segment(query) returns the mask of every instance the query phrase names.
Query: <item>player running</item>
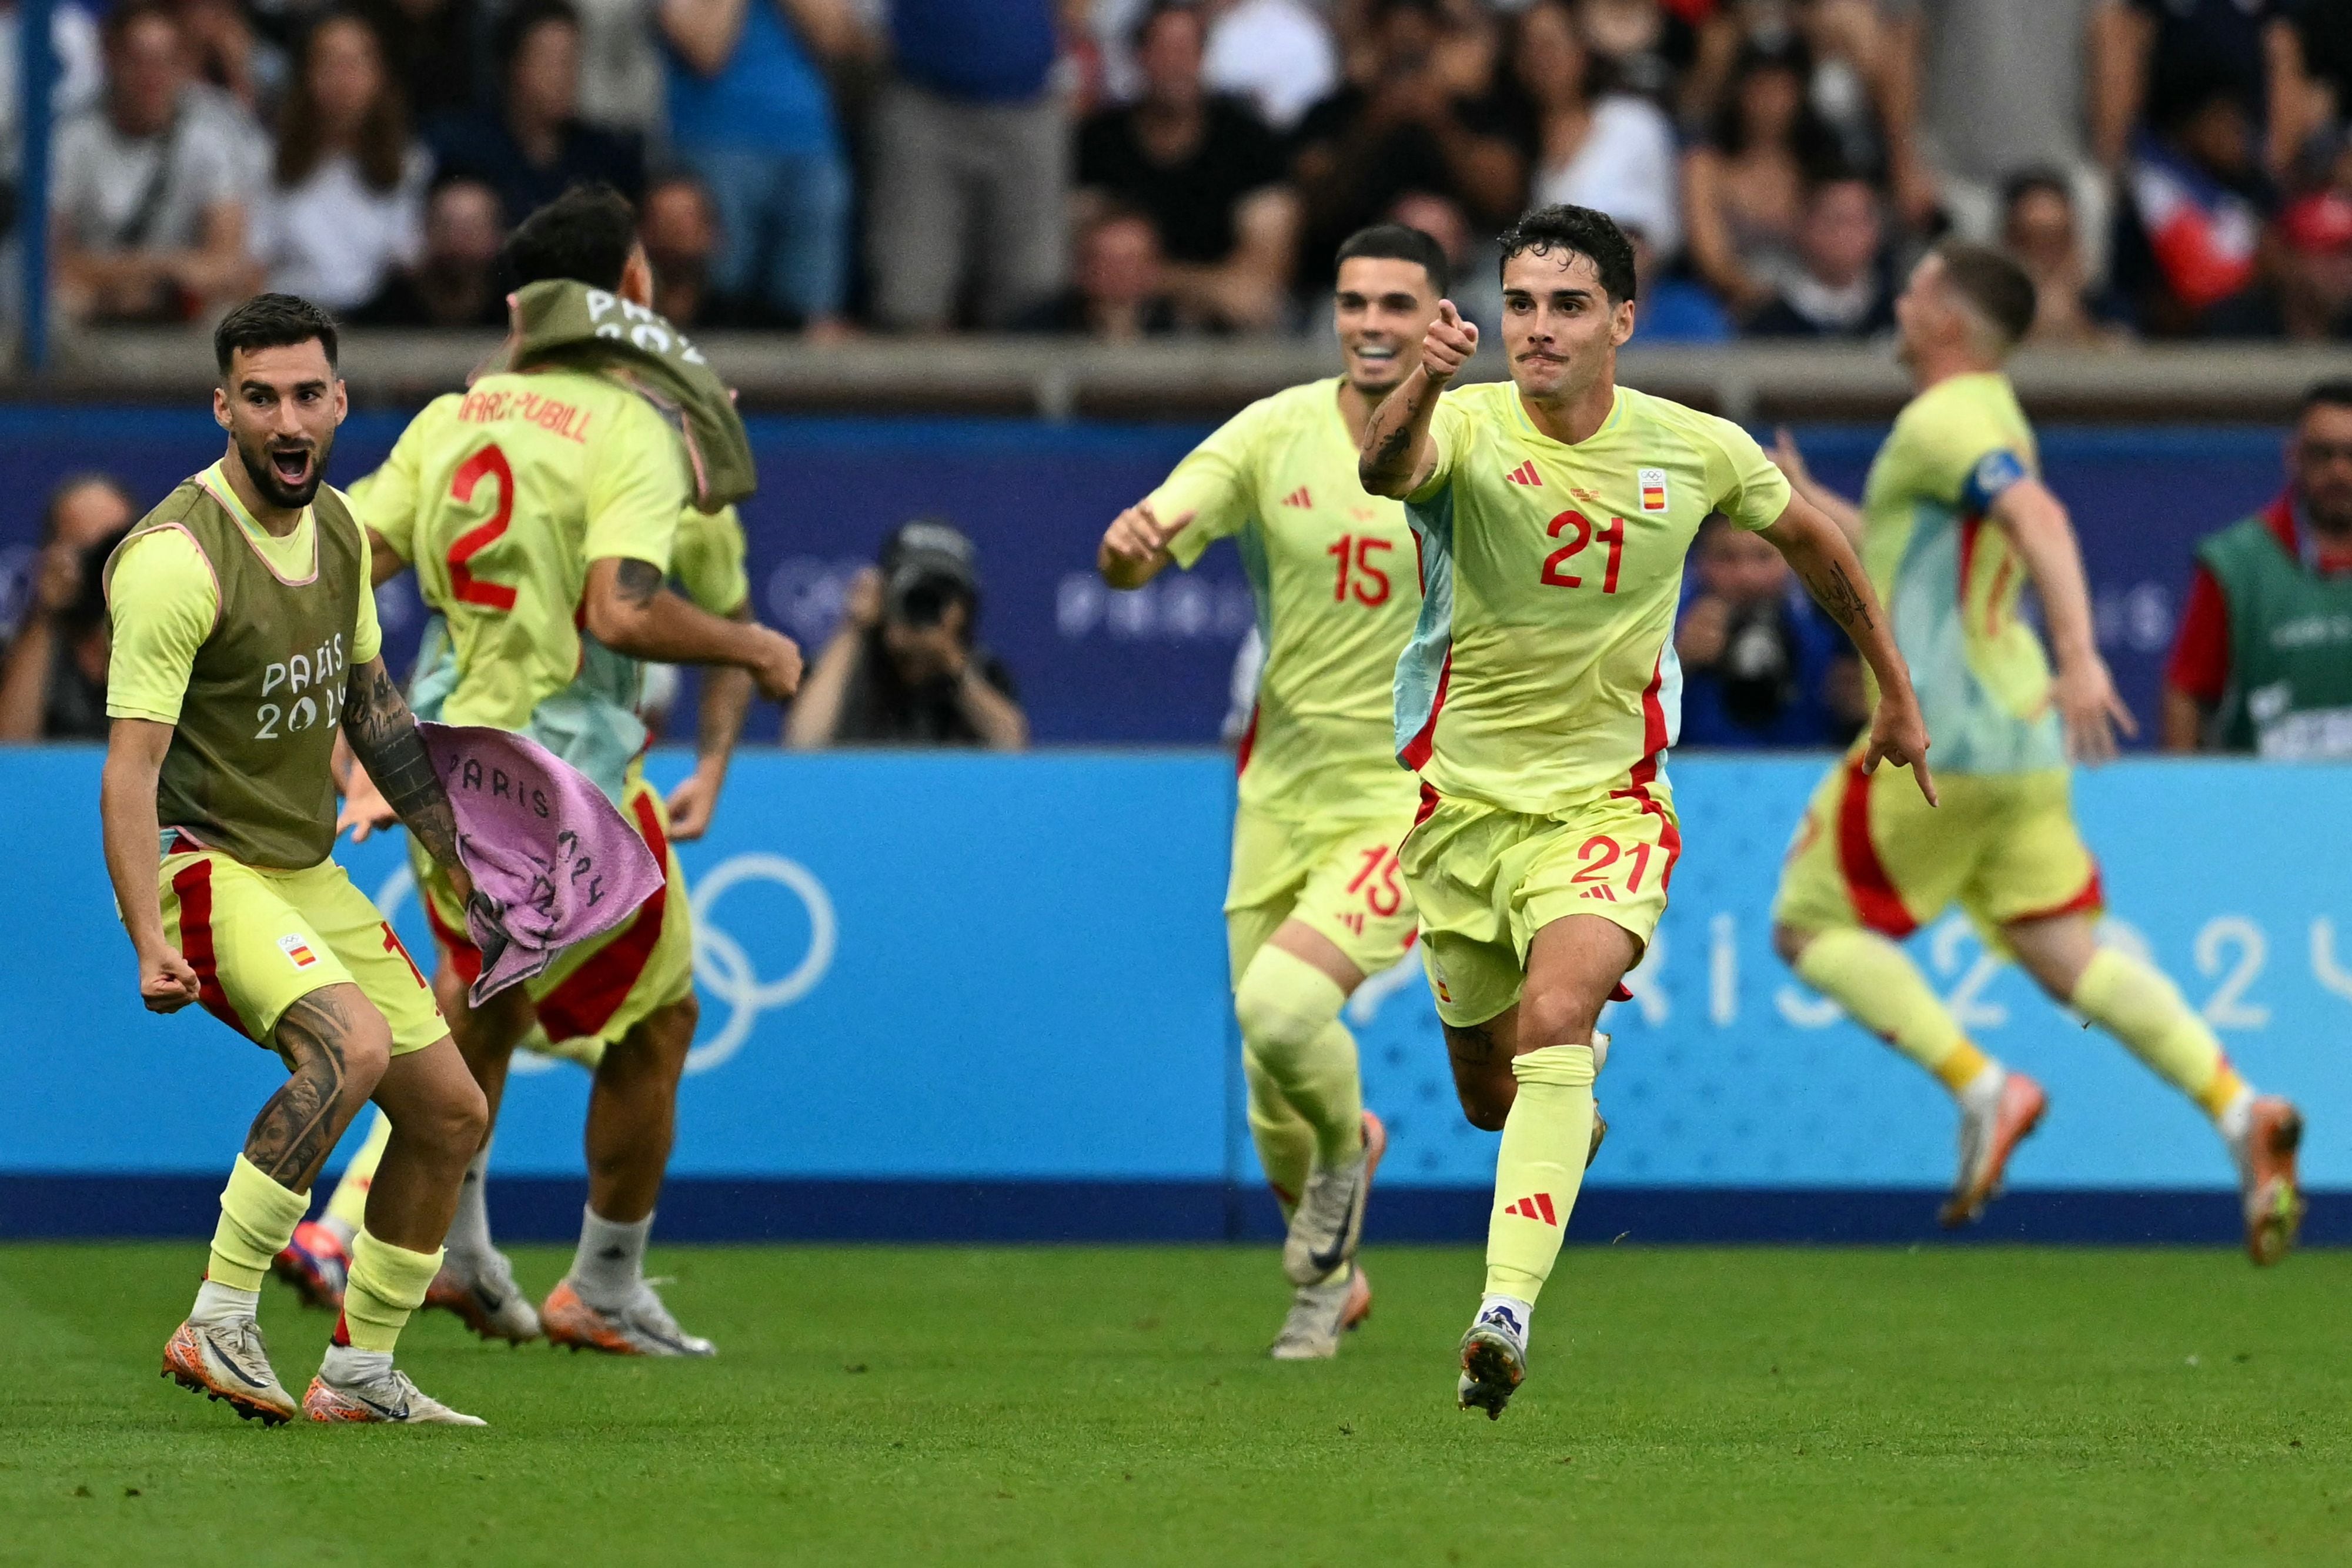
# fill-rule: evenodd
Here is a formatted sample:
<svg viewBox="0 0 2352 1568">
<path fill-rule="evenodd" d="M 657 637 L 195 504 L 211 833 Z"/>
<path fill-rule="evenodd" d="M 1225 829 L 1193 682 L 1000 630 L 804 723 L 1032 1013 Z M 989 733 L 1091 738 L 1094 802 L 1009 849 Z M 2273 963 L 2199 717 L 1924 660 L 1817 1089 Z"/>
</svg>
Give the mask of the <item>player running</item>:
<svg viewBox="0 0 2352 1568">
<path fill-rule="evenodd" d="M 1148 497 L 1118 516 L 1102 539 L 1097 568 L 1113 588 L 1139 589 L 1172 562 L 1190 570 L 1216 539 L 1234 537 L 1255 599 L 1265 655 L 1255 704 L 1239 750 L 1239 790 L 1225 915 L 1253 1140 L 1289 1227 L 1282 1258 L 1294 1301 L 1269 1354 L 1283 1360 L 1326 1359 L 1370 1309 L 1370 1288 L 1355 1262 L 1368 1194 L 1386 1134 L 1363 1105 L 1355 1039 L 1338 1015 L 1358 985 L 1400 960 L 1414 938 L 1414 913 L 1397 875 L 1396 847 L 1412 823 L 1412 783 L 1390 757 L 1388 681 L 1421 602 L 1402 507 L 1364 494 L 1355 476 L 1355 449 L 1369 413 L 1412 370 L 1447 281 L 1443 248 L 1420 231 L 1390 223 L 1361 230 L 1339 246 L 1333 316 L 1345 372 L 1257 401 L 1210 436 Z"/>
<path fill-rule="evenodd" d="M 1367 422 L 1359 470 L 1368 491 L 1403 498 L 1421 551 L 1424 597 L 1417 629 L 1395 672 L 1395 747 L 1422 780 L 1418 821 L 1400 851 L 1462 1104 L 1475 1125 L 1502 1132 L 1484 1296 L 1460 1348 L 1459 1404 L 1498 1416 L 1524 1375 L 1531 1308 L 1556 1260 L 1580 1184 L 1591 1117 L 1597 1017 L 1654 932 L 1682 841 L 1664 761 L 1678 728 L 1679 674 L 1670 640 L 1686 550 L 1702 519 L 1717 511 L 1774 544 L 1881 677 L 1881 693 L 1862 764 L 1906 764 L 1930 802 L 1927 730 L 1885 618 L 1843 535 L 1790 487 L 1751 438 L 1733 423 L 1614 383 L 1616 351 L 1634 329 L 1635 269 L 1630 243 L 1611 219 L 1586 207 L 1548 206 L 1528 213 L 1502 237 L 1503 336 L 1512 380 L 1440 394 L 1476 350 L 1478 332 L 1445 302 L 1425 337 L 1421 364 Z"/>
<path fill-rule="evenodd" d="M 1776 903 L 1775 946 L 1805 981 L 1937 1077 L 1960 1108 L 1959 1173 L 1939 1218 L 1948 1228 L 1974 1221 L 1999 1189 L 2009 1156 L 2045 1113 L 2043 1090 L 1973 1044 L 1895 942 L 1958 903 L 1994 951 L 2014 958 L 2053 999 L 2102 1026 L 2213 1118 L 2239 1167 L 2249 1251 L 2258 1264 L 2275 1262 L 2292 1247 L 2303 1210 L 2294 1165 L 2302 1118 L 2284 1099 L 2257 1095 L 2228 1061 L 2213 1032 L 2163 974 L 2125 950 L 2099 946 L 2095 923 L 2105 903 L 2098 870 L 2072 818 L 2068 762 L 2111 759 L 2116 727 L 2135 728 L 2098 652 L 2081 559 L 2066 510 L 2040 479 L 2035 439 L 2001 367 L 2033 319 L 2033 287 L 2013 262 L 1986 247 L 1947 243 L 1919 263 L 1897 305 L 1901 355 L 1918 388 L 1872 465 L 1861 510 L 1811 481 L 1785 437 L 1780 456 L 1797 487 L 1856 539 L 1895 615 L 1898 644 L 1924 676 L 1921 695 L 1937 743 L 1945 804 L 1932 818 L 1906 791 L 1877 789 L 1852 756 L 1823 780 L 1797 834 Z M 2018 602 L 2029 580 L 2037 590 L 2056 661 L 2055 675 Z"/>
<path fill-rule="evenodd" d="M 487 1140 L 468 1169 L 446 1246 L 451 1259 L 428 1291 L 424 1305 L 452 1312 L 486 1337 L 521 1342 L 539 1333 L 539 1315 L 513 1282 L 511 1266 L 492 1239 L 487 1206 L 487 1172 L 491 1145 Z M 350 1242 L 379 1163 L 388 1127 L 380 1115 L 368 1138 L 346 1165 L 322 1216 L 304 1222 L 278 1259 L 277 1270 L 314 1304 L 340 1307 Z M 696 770 L 671 792 L 662 814 L 671 843 L 692 841 L 707 831 L 753 691 L 752 678 L 740 668 L 708 669 L 702 681 Z M 734 506 L 709 514 L 689 506 L 680 516 L 670 578 L 677 590 L 703 609 L 740 621 L 751 615 L 745 537 Z M 520 1049 L 576 1062 L 594 1073 L 605 1053 L 605 1040 L 595 1033 L 551 1040 L 543 1025 L 551 1017 L 562 1029 L 568 1015 L 561 1006 L 543 1010 L 520 1043 Z M 420 653 L 420 692 L 446 693 L 455 674 L 444 621 L 432 618 Z M 353 783 L 355 806 L 346 806 L 355 842 L 367 837 L 381 815 L 362 773 Z M 388 549 L 377 556 L 379 581 L 402 569 Z M 624 690 L 633 677 L 614 669 L 606 673 L 607 688 Z M 585 656 L 601 666 L 616 656 L 591 643 Z M 628 785 L 631 797 L 650 793 L 633 764 Z M 685 896 L 681 879 L 665 890 L 664 899 Z"/>
<path fill-rule="evenodd" d="M 664 586 L 677 561 L 678 519 L 692 503 L 713 510 L 752 489 L 749 445 L 729 394 L 690 344 L 647 308 L 653 282 L 628 204 L 608 187 L 578 187 L 530 215 L 509 240 L 505 263 L 519 284 L 509 359 L 527 370 L 492 371 L 426 407 L 381 469 L 354 490 L 354 507 L 373 536 L 382 574 L 413 563 L 425 601 L 446 619 L 449 657 L 421 672 L 415 702 L 427 716 L 527 733 L 604 788 L 667 868 L 667 885 L 610 935 L 565 952 L 546 973 L 475 1009 L 465 995 L 480 967 L 453 891 L 429 864 L 417 864 L 419 891 L 444 954 L 436 990 L 495 1121 L 512 1051 L 537 1022 L 551 1041 L 603 1041 L 586 1121 L 589 1199 L 574 1265 L 533 1314 L 489 1240 L 478 1164 L 442 1292 L 484 1334 L 518 1341 L 543 1330 L 552 1343 L 626 1354 L 706 1355 L 710 1343 L 682 1332 L 643 1272 L 643 1258 L 673 1135 L 676 1093 L 697 1021 L 690 913 L 660 799 L 636 767 L 647 733 L 634 713 L 641 659 L 734 666 L 774 697 L 789 696 L 800 674 L 798 649 L 772 629 L 714 614 Z M 722 682 L 705 714 L 732 738 L 749 695 Z M 707 761 L 686 801 L 705 817 L 724 766 L 723 748 Z M 383 821 L 362 779 L 354 778 L 347 819 Z"/>
<path fill-rule="evenodd" d="M 457 856 L 456 818 L 408 709 L 383 665 L 364 539 L 343 497 L 321 480 L 348 401 L 336 371 L 336 326 L 307 300 L 269 293 L 238 306 L 215 329 L 215 418 L 230 434 L 223 460 L 183 484 L 134 528 L 106 566 L 112 642 L 101 808 L 106 861 L 149 1010 L 168 1014 L 193 1001 L 284 1060 L 290 1076 L 256 1118 L 226 1184 L 203 1285 L 163 1353 L 163 1375 L 268 1425 L 292 1418 L 298 1405 L 273 1373 L 256 1316 L 261 1280 L 303 1216 L 319 1168 L 359 1108 L 372 1097 L 395 1124 L 352 1249 L 349 1286 L 327 1354 L 299 1406 L 314 1421 L 482 1425 L 425 1396 L 392 1363 L 398 1334 L 436 1274 L 465 1165 L 485 1131 L 488 1112 L 422 977 L 381 914 L 331 858 L 336 808 L 329 758 L 339 732 L 382 782 L 389 805 L 438 863 L 461 907 L 476 895 Z"/>
</svg>

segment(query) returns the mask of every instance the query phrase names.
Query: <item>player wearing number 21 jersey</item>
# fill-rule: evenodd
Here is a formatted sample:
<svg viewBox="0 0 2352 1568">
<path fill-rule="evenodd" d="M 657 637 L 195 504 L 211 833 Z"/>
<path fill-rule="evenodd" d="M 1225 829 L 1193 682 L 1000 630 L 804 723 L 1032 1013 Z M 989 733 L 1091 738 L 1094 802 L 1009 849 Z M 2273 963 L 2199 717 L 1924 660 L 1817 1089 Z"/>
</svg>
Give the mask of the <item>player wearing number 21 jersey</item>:
<svg viewBox="0 0 2352 1568">
<path fill-rule="evenodd" d="M 1278 1359 L 1325 1358 L 1370 1308 L 1370 1289 L 1355 1260 L 1367 1193 L 1385 1134 L 1363 1106 L 1355 1041 L 1338 1015 L 1356 985 L 1400 961 L 1413 938 L 1414 918 L 1394 857 L 1413 813 L 1412 783 L 1390 757 L 1388 681 L 1421 602 L 1410 533 L 1399 504 L 1365 494 L 1356 477 L 1357 436 L 1371 408 L 1412 368 L 1445 283 L 1443 250 L 1420 231 L 1387 224 L 1354 235 L 1339 248 L 1333 314 L 1346 372 L 1254 402 L 1196 448 L 1149 497 L 1114 521 L 1098 564 L 1114 587 L 1139 588 L 1171 562 L 1191 569 L 1219 538 L 1234 539 L 1255 595 L 1265 660 L 1252 720 L 1243 741 L 1226 922 L 1254 1143 L 1290 1227 L 1283 1260 L 1294 1303 L 1271 1352 Z"/>
<path fill-rule="evenodd" d="M 507 364 L 426 407 L 353 500 L 375 538 L 379 572 L 413 561 L 424 600 L 445 619 L 451 660 L 421 678 L 417 700 L 444 721 L 527 733 L 596 782 L 638 827 L 669 880 L 631 919 L 478 1009 L 467 1007 L 466 988 L 480 963 L 446 887 L 427 874 L 419 888 L 443 952 L 440 999 L 496 1113 L 510 1053 L 538 1023 L 553 1041 L 603 1041 L 588 1119 L 589 1202 L 575 1263 L 534 1318 L 489 1239 L 478 1165 L 452 1239 L 449 1279 L 435 1291 L 471 1295 L 478 1331 L 516 1340 L 544 1331 L 556 1342 L 627 1354 L 709 1354 L 709 1344 L 680 1332 L 640 1268 L 670 1143 L 676 1090 L 695 1029 L 690 913 L 659 800 L 632 769 L 647 735 L 634 711 L 639 659 L 692 662 L 749 671 L 772 696 L 788 695 L 799 672 L 798 652 L 779 633 L 700 607 L 664 585 L 677 567 L 680 518 L 690 504 L 712 511 L 751 490 L 748 446 L 730 396 L 693 347 L 645 306 L 653 284 L 626 201 L 607 188 L 579 187 L 530 216 L 508 244 L 507 268 L 520 282 Z"/>
<path fill-rule="evenodd" d="M 1557 1256 L 1580 1179 L 1591 1118 L 1597 1016 L 1644 948 L 1663 911 L 1682 837 L 1664 766 L 1678 724 L 1679 679 L 1670 639 L 1686 549 L 1701 521 L 1714 511 L 1770 540 L 1855 640 L 1883 684 L 1867 759 L 1914 765 L 1925 792 L 1927 735 L 1902 663 L 1855 556 L 1833 523 L 1801 499 L 1738 426 L 1614 383 L 1615 349 L 1633 333 L 1635 278 L 1630 243 L 1609 217 L 1581 207 L 1531 211 L 1503 238 L 1504 340 L 1512 381 L 1439 394 L 1476 348 L 1477 333 L 1445 304 L 1425 340 L 1422 365 L 1371 417 L 1360 453 L 1367 489 L 1404 497 L 1420 548 L 1424 602 L 1395 676 L 1395 748 L 1422 779 L 1418 821 L 1399 855 L 1422 922 L 1426 962 L 1465 1112 L 1475 1125 L 1502 1131 L 1484 1297 L 1461 1345 L 1460 1403 L 1497 1416 L 1524 1375 L 1529 1313 Z"/>
</svg>

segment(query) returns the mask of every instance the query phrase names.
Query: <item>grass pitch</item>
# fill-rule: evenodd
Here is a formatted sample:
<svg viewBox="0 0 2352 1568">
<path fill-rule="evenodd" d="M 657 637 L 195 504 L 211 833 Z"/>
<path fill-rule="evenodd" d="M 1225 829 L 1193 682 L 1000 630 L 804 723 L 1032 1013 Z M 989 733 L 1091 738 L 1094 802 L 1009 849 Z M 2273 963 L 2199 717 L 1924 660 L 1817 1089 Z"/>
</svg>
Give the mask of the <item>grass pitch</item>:
<svg viewBox="0 0 2352 1568">
<path fill-rule="evenodd" d="M 1454 1410 L 1451 1354 L 1480 1279 L 1474 1252 L 1388 1248 L 1368 1251 L 1378 1310 L 1334 1364 L 1277 1366 L 1260 1358 L 1285 1300 L 1271 1249 L 666 1249 L 655 1255 L 683 1321 L 720 1343 L 715 1362 L 654 1364 L 480 1345 L 437 1313 L 410 1329 L 401 1360 L 428 1390 L 493 1422 L 486 1432 L 257 1427 L 158 1378 L 159 1347 L 184 1310 L 202 1257 L 194 1245 L 0 1247 L 0 1563 L 656 1563 L 1274 1564 L 1793 1563 L 2308 1564 L 2352 1562 L 2352 1253 L 2309 1253 L 2266 1275 L 2219 1251 L 1570 1249 L 1538 1315 L 1531 1379 L 1499 1424 Z M 283 1380 L 299 1393 L 330 1326 L 272 1284 L 263 1318 Z M 544 1290 L 567 1259 L 541 1248 L 517 1254 L 525 1284 Z"/>
</svg>

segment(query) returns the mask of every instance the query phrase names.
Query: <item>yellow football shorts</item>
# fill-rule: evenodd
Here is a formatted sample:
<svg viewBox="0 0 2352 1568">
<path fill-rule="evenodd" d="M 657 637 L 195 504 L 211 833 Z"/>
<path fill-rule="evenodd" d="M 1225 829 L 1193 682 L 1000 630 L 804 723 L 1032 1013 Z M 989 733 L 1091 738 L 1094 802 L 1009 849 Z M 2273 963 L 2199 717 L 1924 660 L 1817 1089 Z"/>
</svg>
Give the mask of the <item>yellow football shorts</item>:
<svg viewBox="0 0 2352 1568">
<path fill-rule="evenodd" d="M 1424 960 L 1442 1020 L 1458 1028 L 1485 1023 L 1517 1003 L 1523 988 L 1528 951 L 1537 930 L 1574 914 L 1595 915 L 1618 924 L 1645 947 L 1666 905 L 1668 883 L 1682 843 L 1671 791 L 1662 777 L 1628 781 L 1548 815 L 1528 815 L 1465 800 L 1444 799 L 1425 786 L 1420 821 L 1399 852 L 1405 877 L 1421 916 Z"/>
<path fill-rule="evenodd" d="M 165 936 L 198 976 L 200 1002 L 218 1019 L 266 1047 L 281 1015 L 298 998 L 330 985 L 355 984 L 390 1024 L 394 1056 L 424 1049 L 448 1035 L 430 986 L 379 910 L 331 857 L 310 868 L 289 871 L 254 867 L 179 838 L 162 860 L 159 881 Z"/>
<path fill-rule="evenodd" d="M 1989 942 L 1999 946 L 1999 928 L 2013 923 L 2101 910 L 2105 903 L 2097 863 L 2080 837 L 2071 809 L 2071 775 L 2063 768 L 2011 776 L 1937 774 L 1940 807 L 1929 808 L 1908 772 L 1891 768 L 1864 776 L 1856 751 L 1843 760 L 1819 785 L 1789 851 L 1774 910 L 1775 922 L 1807 932 L 1862 926 L 1899 939 L 1958 903 Z"/>
<path fill-rule="evenodd" d="M 690 995 L 693 986 L 691 915 L 683 869 L 668 840 L 667 811 L 661 797 L 633 768 L 622 808 L 666 869 L 666 883 L 612 931 L 563 951 L 546 971 L 524 983 L 551 1053 L 588 1059 L 574 1042 L 588 1042 L 599 1052 L 657 1009 Z M 480 974 L 481 956 L 466 934 L 462 908 L 444 874 L 411 839 L 411 864 L 426 916 L 446 960 L 468 986 Z"/>
<path fill-rule="evenodd" d="M 1232 983 L 1236 987 L 1256 950 L 1287 920 L 1297 918 L 1328 938 L 1366 976 L 1393 967 L 1413 942 L 1417 916 L 1398 867 L 1397 847 L 1412 826 L 1409 813 L 1382 818 L 1289 822 L 1244 805 L 1236 810 L 1230 880 L 1225 905 Z"/>
</svg>

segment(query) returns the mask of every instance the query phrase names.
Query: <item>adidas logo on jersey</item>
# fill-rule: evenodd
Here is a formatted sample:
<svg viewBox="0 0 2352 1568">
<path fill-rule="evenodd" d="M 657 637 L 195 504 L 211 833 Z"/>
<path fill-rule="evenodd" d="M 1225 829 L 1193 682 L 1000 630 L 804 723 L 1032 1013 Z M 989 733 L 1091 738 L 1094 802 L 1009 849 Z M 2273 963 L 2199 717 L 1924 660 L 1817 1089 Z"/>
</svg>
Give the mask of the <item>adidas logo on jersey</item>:
<svg viewBox="0 0 2352 1568">
<path fill-rule="evenodd" d="M 1307 486 L 1302 486 L 1282 499 L 1281 505 L 1293 507 L 1310 508 L 1312 505 Z"/>
<path fill-rule="evenodd" d="M 1507 482 L 1531 487 L 1540 487 L 1541 481 L 1531 458 L 1506 475 Z"/>
<path fill-rule="evenodd" d="M 1614 892 L 1605 884 L 1597 884 L 1588 888 L 1580 896 L 1583 899 L 1616 902 Z"/>
<path fill-rule="evenodd" d="M 1504 1214 L 1533 1219 L 1556 1228 L 1559 1222 L 1551 1197 L 1548 1193 L 1538 1193 L 1506 1207 Z"/>
</svg>

